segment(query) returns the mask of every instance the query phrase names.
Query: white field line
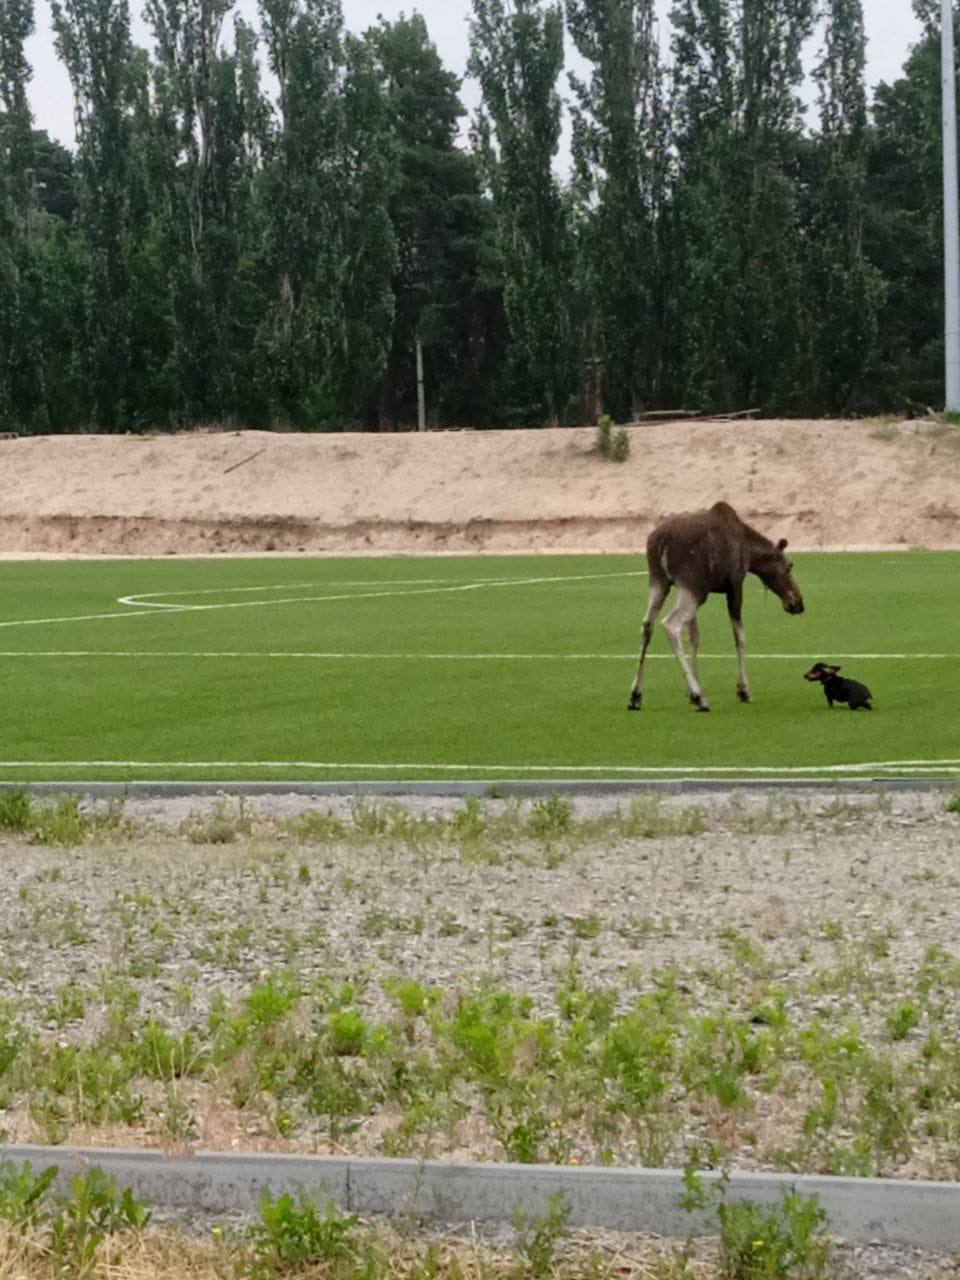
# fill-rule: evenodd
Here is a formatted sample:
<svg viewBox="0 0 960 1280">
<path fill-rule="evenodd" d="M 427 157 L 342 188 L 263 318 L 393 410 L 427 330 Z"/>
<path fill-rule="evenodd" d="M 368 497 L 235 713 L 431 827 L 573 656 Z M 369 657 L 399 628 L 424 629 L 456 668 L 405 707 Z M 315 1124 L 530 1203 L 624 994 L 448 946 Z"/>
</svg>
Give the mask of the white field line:
<svg viewBox="0 0 960 1280">
<path fill-rule="evenodd" d="M 372 599 L 451 593 L 460 593 L 494 587 L 522 586 L 613 578 L 644 576 L 645 571 L 624 571 L 612 573 L 548 576 L 527 578 L 478 580 L 449 586 L 435 586 L 411 590 L 389 590 L 369 592 L 287 597 L 279 599 L 170 606 L 158 611 L 157 606 L 130 608 L 117 612 L 0 621 L 0 628 L 6 628 L 148 616 L 156 617 L 160 612 L 172 614 L 203 611 L 272 606 L 310 602 L 331 602 L 345 600 Z M 128 595 L 117 602 L 136 603 L 137 597 Z"/>
<path fill-rule="evenodd" d="M 460 653 L 313 651 L 270 651 L 114 650 L 62 649 L 58 650 L 0 650 L 0 658 L 77 658 L 299 660 L 334 661 L 441 661 L 458 662 L 513 661 L 555 662 L 608 661 L 627 662 L 636 660 L 637 653 L 532 653 L 510 652 Z M 837 653 L 832 651 L 832 656 L 846 661 L 877 660 L 913 661 L 918 660 L 960 660 L 960 653 Z M 749 653 L 749 660 L 790 661 L 810 661 L 810 653 Z M 736 654 L 732 651 L 728 653 L 699 653 L 700 660 L 736 661 Z M 647 660 L 674 661 L 672 654 L 648 653 Z"/>
<path fill-rule="evenodd" d="M 308 582 L 290 583 L 268 586 L 256 586 L 225 588 L 194 589 L 183 591 L 171 591 L 135 594 L 118 598 L 117 603 L 137 607 L 160 609 L 182 609 L 181 605 L 174 603 L 160 603 L 160 598 L 208 595 L 218 595 L 265 592 L 314 588 L 320 585 L 314 580 Z M 391 586 L 412 585 L 420 586 L 449 583 L 450 579 L 432 578 L 389 580 Z M 338 588 L 351 587 L 365 587 L 381 585 L 367 578 L 366 580 L 347 580 L 331 582 L 329 586 Z M 148 600 L 156 603 L 147 604 Z M 278 603 L 267 601 L 263 603 Z"/>
<path fill-rule="evenodd" d="M 474 773 L 614 775 L 635 776 L 751 774 L 764 776 L 839 775 L 881 771 L 895 773 L 938 773 L 960 767 L 960 758 L 903 760 L 830 765 L 790 766 L 656 766 L 529 764 L 391 763 L 226 760 L 214 761 L 118 761 L 112 760 L 0 761 L 0 769 L 133 769 L 154 771 L 160 769 L 209 770 L 273 770 L 379 772 L 395 771 L 414 772 L 463 772 Z"/>
</svg>

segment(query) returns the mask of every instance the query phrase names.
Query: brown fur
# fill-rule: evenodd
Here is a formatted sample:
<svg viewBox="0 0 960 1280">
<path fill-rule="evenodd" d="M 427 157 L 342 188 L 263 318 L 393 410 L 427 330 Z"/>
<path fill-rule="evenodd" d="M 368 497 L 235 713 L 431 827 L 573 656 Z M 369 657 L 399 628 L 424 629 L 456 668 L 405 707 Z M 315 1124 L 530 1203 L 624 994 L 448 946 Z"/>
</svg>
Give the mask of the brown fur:
<svg viewBox="0 0 960 1280">
<path fill-rule="evenodd" d="M 696 667 L 697 630 L 696 613 L 710 594 L 725 594 L 741 664 L 738 691 L 741 701 L 750 701 L 745 675 L 741 618 L 743 581 L 747 573 L 755 573 L 782 601 L 787 613 L 803 613 L 803 599 L 792 575 L 792 566 L 783 554 L 788 542 L 783 538 L 777 545 L 745 523 L 727 502 L 719 502 L 709 509 L 670 516 L 653 530 L 648 540 L 649 602 L 644 624 L 641 654 L 629 704 L 632 710 L 641 707 L 643 664 L 655 619 L 671 587 L 678 588 L 678 603 L 663 624 L 685 676 L 690 699 L 699 710 L 710 710 L 700 690 Z M 679 632 L 687 627 L 692 660 L 685 657 Z"/>
</svg>

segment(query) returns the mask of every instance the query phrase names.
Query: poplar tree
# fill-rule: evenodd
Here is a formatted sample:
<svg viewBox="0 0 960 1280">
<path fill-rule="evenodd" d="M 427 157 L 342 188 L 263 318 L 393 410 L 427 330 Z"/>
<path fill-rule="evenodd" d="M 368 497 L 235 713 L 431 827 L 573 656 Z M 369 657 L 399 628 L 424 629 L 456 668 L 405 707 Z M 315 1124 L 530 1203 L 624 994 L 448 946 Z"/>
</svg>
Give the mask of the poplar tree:
<svg viewBox="0 0 960 1280">
<path fill-rule="evenodd" d="M 564 412 L 578 379 L 577 350 L 571 331 L 571 284 L 574 262 L 569 212 L 552 170 L 560 138 L 561 106 L 556 84 L 563 65 L 563 15 L 559 6 L 535 0 L 473 0 L 469 72 L 479 80 L 483 101 L 476 132 L 492 194 L 503 266 L 505 307 L 510 336 L 510 353 L 518 415 L 533 420 L 556 422 Z"/>
<path fill-rule="evenodd" d="M 69 73 L 74 91 L 77 161 L 78 230 L 82 238 L 85 272 L 83 306 L 83 356 L 87 403 L 80 416 L 88 414 L 104 430 L 123 429 L 130 399 L 131 365 L 132 280 L 129 269 L 130 131 L 129 95 L 132 52 L 128 0 L 53 0 L 52 11 L 58 51 Z"/>
<path fill-rule="evenodd" d="M 875 350 L 883 286 L 878 271 L 866 261 L 863 248 L 867 146 L 867 106 L 864 79 L 866 44 L 861 0 L 825 0 L 825 43 L 814 75 L 819 86 L 820 134 L 811 150 L 812 168 L 806 188 L 806 242 L 809 248 L 805 278 L 809 295 L 812 368 L 806 391 L 821 411 L 844 411 L 863 398 L 862 374 Z"/>
<path fill-rule="evenodd" d="M 666 163 L 661 84 L 653 0 L 566 0 L 567 23 L 578 52 L 591 66 L 589 81 L 569 76 L 576 98 L 573 120 L 575 183 L 581 222 L 581 268 L 588 298 L 588 346 L 593 357 L 602 358 L 605 407 L 620 421 L 657 395 L 659 380 L 659 336 L 662 332 L 659 287 L 661 273 L 657 250 L 657 222 L 662 204 Z"/>
<path fill-rule="evenodd" d="M 271 294 L 259 337 L 262 366 L 268 379 L 273 417 L 312 426 L 339 425 L 359 416 L 363 401 L 383 373 L 389 351 L 393 313 L 391 279 L 397 252 L 388 210 L 392 181 L 386 115 L 371 51 L 365 43 L 344 34 L 340 0 L 261 0 L 261 14 L 270 67 L 279 82 L 279 113 L 268 142 L 264 188 L 266 232 L 265 268 Z"/>
<path fill-rule="evenodd" d="M 25 42 L 33 29 L 33 0 L 7 0 L 0 8 L 0 422 L 29 423 L 42 421 L 44 395 L 42 333 L 39 321 L 36 240 L 36 186 L 34 136 L 26 89 L 32 75 L 25 54 Z"/>
<path fill-rule="evenodd" d="M 681 279 L 678 356 L 690 403 L 716 408 L 759 407 L 768 411 L 786 411 L 797 404 L 800 390 L 802 304 L 801 249 L 794 177 L 801 134 L 798 89 L 802 81 L 801 49 L 813 26 L 813 0 L 678 0 L 674 7 L 675 105 L 674 139 L 680 170 L 676 195 Z"/>
<path fill-rule="evenodd" d="M 380 388 L 377 416 L 380 426 L 417 422 L 417 355 L 425 369 L 425 396 L 427 413 L 443 420 L 474 422 L 490 411 L 490 388 L 485 383 L 488 338 L 478 294 L 482 292 L 481 269 L 490 213 L 482 198 L 476 157 L 457 144 L 459 121 L 465 115 L 458 78 L 444 68 L 422 17 L 417 15 L 392 22 L 383 21 L 368 33 L 385 94 L 398 176 L 389 206 L 398 252 L 393 284 L 395 311 L 390 358 Z"/>
</svg>

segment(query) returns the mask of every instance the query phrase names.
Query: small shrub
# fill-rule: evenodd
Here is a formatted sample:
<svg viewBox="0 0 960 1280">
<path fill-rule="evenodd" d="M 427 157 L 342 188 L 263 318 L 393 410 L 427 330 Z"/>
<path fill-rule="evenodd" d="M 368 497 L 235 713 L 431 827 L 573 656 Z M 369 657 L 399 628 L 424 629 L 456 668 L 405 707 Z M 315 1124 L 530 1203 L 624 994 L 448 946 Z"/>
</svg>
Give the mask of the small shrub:
<svg viewBox="0 0 960 1280">
<path fill-rule="evenodd" d="M 960 814 L 960 791 L 958 791 L 956 795 L 952 798 L 947 807 L 947 812 Z"/>
<path fill-rule="evenodd" d="M 621 462 L 626 460 L 630 451 L 630 440 L 627 431 L 622 427 L 614 431 L 612 425 L 612 421 L 609 415 L 603 413 L 598 421 L 595 439 L 595 450 L 599 456 L 611 460 Z"/>
<path fill-rule="evenodd" d="M 621 427 L 613 434 L 610 449 L 610 456 L 614 461 L 621 462 L 625 461 L 629 455 L 630 449 L 630 440 L 627 431 Z"/>
</svg>

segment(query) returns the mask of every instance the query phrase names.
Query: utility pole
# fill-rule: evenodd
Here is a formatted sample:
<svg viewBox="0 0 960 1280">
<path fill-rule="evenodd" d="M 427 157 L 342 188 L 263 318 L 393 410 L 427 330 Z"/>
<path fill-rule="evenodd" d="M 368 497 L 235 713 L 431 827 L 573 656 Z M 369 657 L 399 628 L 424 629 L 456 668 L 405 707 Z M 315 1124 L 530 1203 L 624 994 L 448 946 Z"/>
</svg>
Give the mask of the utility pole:
<svg viewBox="0 0 960 1280">
<path fill-rule="evenodd" d="M 953 8 L 953 0 L 942 0 L 942 92 L 944 199 L 944 228 L 946 412 L 960 412 L 960 213 L 958 209 L 958 174 L 956 84 Z"/>
</svg>

